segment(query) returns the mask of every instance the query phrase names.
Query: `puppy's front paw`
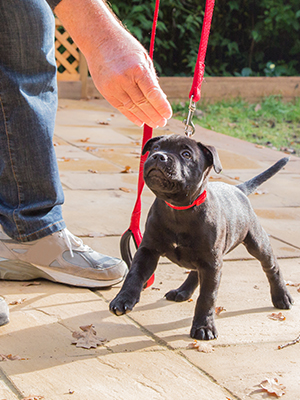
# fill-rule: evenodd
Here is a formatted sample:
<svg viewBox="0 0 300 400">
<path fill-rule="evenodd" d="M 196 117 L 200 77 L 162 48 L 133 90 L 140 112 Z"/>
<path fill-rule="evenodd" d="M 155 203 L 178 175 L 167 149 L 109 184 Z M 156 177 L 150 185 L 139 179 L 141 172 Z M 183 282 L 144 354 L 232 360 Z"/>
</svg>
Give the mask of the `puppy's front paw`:
<svg viewBox="0 0 300 400">
<path fill-rule="evenodd" d="M 134 306 L 139 300 L 139 298 L 136 299 L 125 294 L 121 295 L 123 294 L 120 293 L 112 300 L 109 306 L 110 311 L 116 315 L 118 316 L 123 315 L 128 313 L 132 310 Z"/>
<path fill-rule="evenodd" d="M 285 291 L 284 289 L 283 293 L 275 294 L 277 295 L 272 295 L 272 301 L 274 306 L 279 309 L 290 309 L 292 306 L 294 302 L 291 296 L 286 289 Z"/>
<path fill-rule="evenodd" d="M 166 299 L 170 301 L 181 302 L 185 301 L 190 299 L 193 292 L 192 292 L 185 290 L 180 291 L 179 289 L 175 289 L 170 291 L 165 294 Z"/>
<path fill-rule="evenodd" d="M 218 335 L 215 325 L 213 323 L 206 326 L 199 326 L 195 324 L 194 323 L 191 329 L 190 336 L 195 339 L 202 340 L 210 340 L 215 339 L 219 336 Z"/>
</svg>

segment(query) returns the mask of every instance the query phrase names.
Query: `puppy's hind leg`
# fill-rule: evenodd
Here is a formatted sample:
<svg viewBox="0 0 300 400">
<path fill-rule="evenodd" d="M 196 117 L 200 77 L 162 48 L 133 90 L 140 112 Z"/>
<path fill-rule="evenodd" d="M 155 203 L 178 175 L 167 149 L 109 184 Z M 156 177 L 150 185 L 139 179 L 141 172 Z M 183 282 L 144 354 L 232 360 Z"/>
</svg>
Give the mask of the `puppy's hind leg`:
<svg viewBox="0 0 300 400">
<path fill-rule="evenodd" d="M 274 307 L 281 309 L 290 309 L 293 303 L 293 300 L 287 289 L 276 257 L 271 246 L 269 238 L 267 234 L 257 220 L 256 220 L 249 231 L 244 243 L 249 253 L 259 260 L 268 279 L 270 286 L 272 300 Z"/>
<path fill-rule="evenodd" d="M 191 271 L 188 276 L 187 278 L 179 288 L 172 290 L 165 294 L 166 299 L 172 301 L 178 302 L 182 302 L 190 299 L 196 288 L 198 287 L 199 283 L 199 279 L 198 272 L 196 271 Z"/>
</svg>

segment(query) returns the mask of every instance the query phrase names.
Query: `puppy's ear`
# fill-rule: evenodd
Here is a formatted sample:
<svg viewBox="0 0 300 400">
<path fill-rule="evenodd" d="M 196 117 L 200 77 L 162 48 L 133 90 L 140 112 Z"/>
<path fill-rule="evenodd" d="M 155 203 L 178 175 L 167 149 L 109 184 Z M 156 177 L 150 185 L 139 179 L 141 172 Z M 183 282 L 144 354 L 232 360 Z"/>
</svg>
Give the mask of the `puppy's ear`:
<svg viewBox="0 0 300 400">
<path fill-rule="evenodd" d="M 145 155 L 147 151 L 150 151 L 154 143 L 161 139 L 163 137 L 161 136 L 157 136 L 159 137 L 155 137 L 148 140 L 145 145 L 142 151 L 142 155 Z"/>
<path fill-rule="evenodd" d="M 203 143 L 198 142 L 197 144 L 204 154 L 210 165 L 213 165 L 213 167 L 216 173 L 218 174 L 222 171 L 222 167 L 216 148 L 212 146 L 206 145 L 201 144 Z"/>
</svg>

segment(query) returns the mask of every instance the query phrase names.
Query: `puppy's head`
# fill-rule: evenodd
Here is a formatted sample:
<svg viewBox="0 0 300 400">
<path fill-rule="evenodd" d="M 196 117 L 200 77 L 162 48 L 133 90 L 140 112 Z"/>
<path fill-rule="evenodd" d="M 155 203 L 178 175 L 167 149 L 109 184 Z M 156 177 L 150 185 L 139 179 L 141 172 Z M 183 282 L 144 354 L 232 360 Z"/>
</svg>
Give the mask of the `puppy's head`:
<svg viewBox="0 0 300 400">
<path fill-rule="evenodd" d="M 197 197 L 206 183 L 208 175 L 213 166 L 216 173 L 221 173 L 222 167 L 216 149 L 211 146 L 206 146 L 188 137 L 179 135 L 171 135 L 157 137 L 150 139 L 145 145 L 143 149 L 142 154 L 150 153 L 144 165 L 144 179 L 146 184 L 158 198 L 170 202 L 175 205 L 187 205 Z"/>
</svg>

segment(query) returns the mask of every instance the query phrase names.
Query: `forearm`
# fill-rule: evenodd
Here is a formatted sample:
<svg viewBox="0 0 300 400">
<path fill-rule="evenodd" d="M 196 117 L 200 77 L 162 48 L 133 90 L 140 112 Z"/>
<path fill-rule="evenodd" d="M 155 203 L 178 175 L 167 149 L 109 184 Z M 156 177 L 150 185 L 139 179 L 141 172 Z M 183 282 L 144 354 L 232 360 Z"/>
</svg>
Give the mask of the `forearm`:
<svg viewBox="0 0 300 400">
<path fill-rule="evenodd" d="M 62 0 L 56 7 L 54 11 L 63 24 L 64 28 L 68 31 L 72 38 L 88 59 L 92 56 L 96 49 L 98 48 L 100 57 L 102 52 L 106 47 L 106 43 L 109 47 L 113 40 L 116 52 L 119 45 L 120 49 L 124 44 L 124 35 L 130 37 L 131 41 L 133 38 L 126 30 L 107 5 L 105 1 L 101 0 Z"/>
</svg>

